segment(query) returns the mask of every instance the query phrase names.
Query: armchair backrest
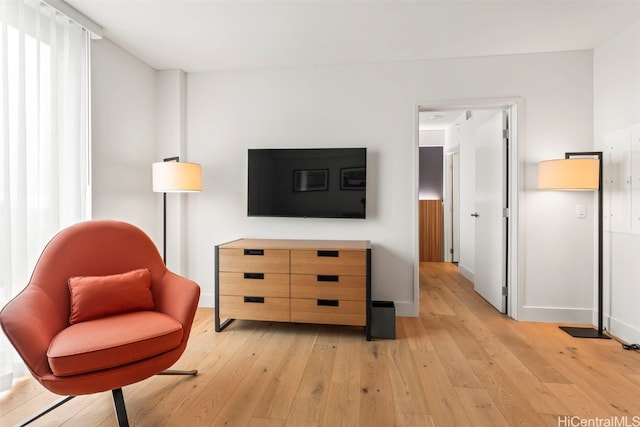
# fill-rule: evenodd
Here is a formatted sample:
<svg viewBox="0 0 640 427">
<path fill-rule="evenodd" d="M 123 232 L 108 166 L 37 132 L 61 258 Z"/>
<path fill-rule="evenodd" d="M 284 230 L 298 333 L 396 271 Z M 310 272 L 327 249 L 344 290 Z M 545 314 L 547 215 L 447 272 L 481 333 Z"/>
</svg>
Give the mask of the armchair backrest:
<svg viewBox="0 0 640 427">
<path fill-rule="evenodd" d="M 23 291 L 5 306 L 0 314 L 3 329 L 12 343 L 16 347 L 30 370 L 37 378 L 50 372 L 46 354 L 49 343 L 56 334 L 69 325 L 70 303 L 68 279 L 73 276 L 101 276 L 121 273 L 140 268 L 149 268 L 151 272 L 152 292 L 155 284 L 159 282 L 168 271 L 155 245 L 143 231 L 128 223 L 108 220 L 96 220 L 79 223 L 63 230 L 52 239 L 43 251 L 35 267 L 29 282 Z"/>
</svg>

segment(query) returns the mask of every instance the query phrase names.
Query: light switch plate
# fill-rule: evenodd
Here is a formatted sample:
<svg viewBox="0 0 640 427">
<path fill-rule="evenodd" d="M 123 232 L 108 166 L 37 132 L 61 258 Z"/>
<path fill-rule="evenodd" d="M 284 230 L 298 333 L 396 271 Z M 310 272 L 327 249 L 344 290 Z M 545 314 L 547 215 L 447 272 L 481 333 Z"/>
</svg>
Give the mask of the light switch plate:
<svg viewBox="0 0 640 427">
<path fill-rule="evenodd" d="M 577 218 L 581 219 L 586 218 L 586 206 L 581 204 L 577 204 L 579 205 L 576 205 L 576 218 Z"/>
</svg>

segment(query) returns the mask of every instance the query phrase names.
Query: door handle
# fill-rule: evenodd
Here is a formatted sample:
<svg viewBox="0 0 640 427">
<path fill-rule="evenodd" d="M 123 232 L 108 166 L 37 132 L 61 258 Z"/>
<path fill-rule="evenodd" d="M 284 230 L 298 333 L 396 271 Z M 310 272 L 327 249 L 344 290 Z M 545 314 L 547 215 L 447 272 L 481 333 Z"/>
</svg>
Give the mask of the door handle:
<svg viewBox="0 0 640 427">
<path fill-rule="evenodd" d="M 469 215 L 476 218 L 480 216 L 479 215 L 477 212 L 475 212 L 471 214 Z"/>
</svg>

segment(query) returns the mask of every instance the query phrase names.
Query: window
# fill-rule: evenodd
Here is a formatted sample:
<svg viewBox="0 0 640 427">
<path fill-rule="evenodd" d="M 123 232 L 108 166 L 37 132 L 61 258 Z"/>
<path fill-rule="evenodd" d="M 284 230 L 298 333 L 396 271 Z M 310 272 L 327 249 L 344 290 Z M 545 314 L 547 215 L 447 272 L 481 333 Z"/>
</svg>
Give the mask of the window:
<svg viewBox="0 0 640 427">
<path fill-rule="evenodd" d="M 54 9 L 39 0 L 1 0 L 0 5 L 0 169 L 0 297 L 0 307 L 24 288 L 41 251 L 52 236 L 62 228 L 90 217 L 89 74 L 89 35 L 87 31 Z M 0 390 L 11 385 L 13 373 L 20 364 L 12 355 L 12 349 L 3 334 L 0 338 Z"/>
</svg>

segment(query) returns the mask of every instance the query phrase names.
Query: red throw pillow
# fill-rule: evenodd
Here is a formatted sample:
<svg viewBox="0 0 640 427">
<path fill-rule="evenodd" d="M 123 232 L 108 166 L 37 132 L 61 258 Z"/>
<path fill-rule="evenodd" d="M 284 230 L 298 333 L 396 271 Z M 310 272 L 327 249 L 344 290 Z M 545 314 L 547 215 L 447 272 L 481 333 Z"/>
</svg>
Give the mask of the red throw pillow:
<svg viewBox="0 0 640 427">
<path fill-rule="evenodd" d="M 155 308 L 152 294 L 150 289 L 151 283 L 151 274 L 149 269 L 145 268 L 120 274 L 105 276 L 87 276 L 71 277 L 68 281 L 70 293 L 71 311 L 69 320 L 71 324 L 100 318 L 115 314 L 136 311 L 151 310 Z"/>
</svg>

